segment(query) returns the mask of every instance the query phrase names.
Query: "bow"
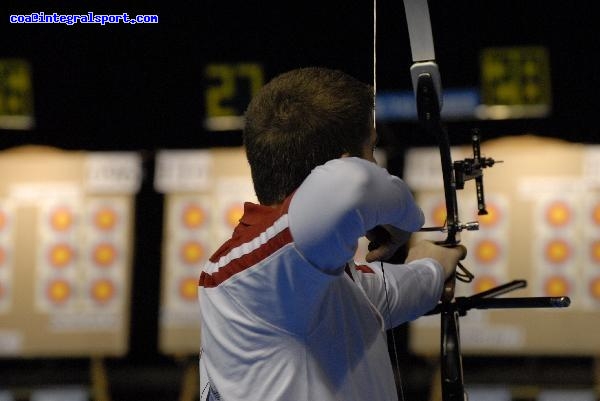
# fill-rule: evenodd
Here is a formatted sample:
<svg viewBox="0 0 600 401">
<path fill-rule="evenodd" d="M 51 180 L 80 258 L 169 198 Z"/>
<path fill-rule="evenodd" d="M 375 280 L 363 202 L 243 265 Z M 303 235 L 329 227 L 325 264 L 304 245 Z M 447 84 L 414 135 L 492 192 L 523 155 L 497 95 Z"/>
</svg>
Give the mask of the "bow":
<svg viewBox="0 0 600 401">
<path fill-rule="evenodd" d="M 484 195 L 482 169 L 493 166 L 495 162 L 492 158 L 480 158 L 480 136 L 478 131 L 474 131 L 472 136 L 473 158 L 453 162 L 451 155 L 450 141 L 441 120 L 441 111 L 443 98 L 440 73 L 435 58 L 432 31 L 427 0 L 403 0 L 408 27 L 413 63 L 410 70 L 416 101 L 418 118 L 422 129 L 437 139 L 440 155 L 444 188 L 446 215 L 446 221 L 443 227 L 430 227 L 423 231 L 442 231 L 446 233 L 446 239 L 437 244 L 449 247 L 458 245 L 460 241 L 459 233 L 464 230 L 478 230 L 478 222 L 461 223 L 459 217 L 456 189 L 462 189 L 466 180 L 474 179 L 476 183 L 476 190 L 479 215 L 487 214 Z M 441 314 L 441 359 L 442 397 L 443 401 L 467 400 L 464 390 L 462 362 L 458 324 L 458 310 L 450 306 L 454 296 L 455 279 L 468 282 L 473 279 L 473 275 L 459 263 L 457 267 L 457 273 L 446 283 L 441 306 L 435 311 Z"/>
</svg>

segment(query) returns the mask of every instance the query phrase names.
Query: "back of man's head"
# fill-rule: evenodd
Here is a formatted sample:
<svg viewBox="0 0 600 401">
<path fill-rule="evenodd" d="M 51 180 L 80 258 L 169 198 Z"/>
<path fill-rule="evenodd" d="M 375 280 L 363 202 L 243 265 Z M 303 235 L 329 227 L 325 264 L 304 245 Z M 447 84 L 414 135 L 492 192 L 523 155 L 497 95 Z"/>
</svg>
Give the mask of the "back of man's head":
<svg viewBox="0 0 600 401">
<path fill-rule="evenodd" d="M 263 87 L 250 103 L 245 115 L 244 142 L 257 197 L 261 204 L 273 205 L 281 202 L 296 189 L 314 168 L 345 153 L 359 157 L 363 145 L 368 140 L 372 123 L 374 100 L 371 87 L 340 71 L 314 67 L 293 70 L 278 76 Z"/>
</svg>

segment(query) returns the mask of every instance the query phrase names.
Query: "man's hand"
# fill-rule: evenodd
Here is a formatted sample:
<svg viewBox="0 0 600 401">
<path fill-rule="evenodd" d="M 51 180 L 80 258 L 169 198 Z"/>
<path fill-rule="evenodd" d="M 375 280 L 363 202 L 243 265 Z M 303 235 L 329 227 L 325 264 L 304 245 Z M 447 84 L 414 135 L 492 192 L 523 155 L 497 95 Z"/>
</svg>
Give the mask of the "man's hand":
<svg viewBox="0 0 600 401">
<path fill-rule="evenodd" d="M 443 267 L 446 278 L 450 278 L 454 273 L 459 261 L 466 257 L 467 251 L 465 247 L 461 245 L 459 245 L 452 247 L 447 247 L 436 245 L 430 241 L 424 240 L 418 242 L 410 248 L 405 263 L 408 263 L 414 260 L 426 258 L 432 258 L 438 261 Z"/>
<path fill-rule="evenodd" d="M 411 233 L 399 229 L 389 225 L 385 225 L 381 226 L 378 226 L 366 233 L 366 237 L 370 242 L 369 251 L 365 258 L 367 262 L 380 261 L 384 261 L 390 259 L 395 254 L 397 250 L 407 242 L 410 237 Z"/>
</svg>

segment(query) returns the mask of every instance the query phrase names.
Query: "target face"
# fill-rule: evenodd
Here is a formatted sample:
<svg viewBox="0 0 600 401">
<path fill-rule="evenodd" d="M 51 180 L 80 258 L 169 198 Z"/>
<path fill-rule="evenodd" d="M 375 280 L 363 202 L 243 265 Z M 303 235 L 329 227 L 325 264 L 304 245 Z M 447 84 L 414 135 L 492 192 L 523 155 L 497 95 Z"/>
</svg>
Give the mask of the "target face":
<svg viewBox="0 0 600 401">
<path fill-rule="evenodd" d="M 600 264 L 600 240 L 595 240 L 597 241 L 593 241 L 590 245 L 589 252 L 591 261 L 596 262 L 594 263 Z"/>
<path fill-rule="evenodd" d="M 499 284 L 497 279 L 491 276 L 483 276 L 476 278 L 473 284 L 473 288 L 476 293 L 486 291 L 495 287 Z"/>
<path fill-rule="evenodd" d="M 0 210 L 0 232 L 4 231 L 7 227 L 8 225 L 8 217 L 6 213 L 2 210 Z"/>
<path fill-rule="evenodd" d="M 440 202 L 435 206 L 431 212 L 431 216 L 430 216 L 434 226 L 436 226 L 440 227 L 445 225 L 447 216 L 446 215 L 446 209 L 445 204 L 444 202 Z"/>
<path fill-rule="evenodd" d="M 98 279 L 92 283 L 90 291 L 90 296 L 99 304 L 105 304 L 115 298 L 116 290 L 114 283 L 108 279 Z"/>
<path fill-rule="evenodd" d="M 72 290 L 71 285 L 68 281 L 61 279 L 55 279 L 50 281 L 46 289 L 46 295 L 48 300 L 55 305 L 60 305 L 64 304 L 68 301 L 71 296 Z"/>
<path fill-rule="evenodd" d="M 486 239 L 479 242 L 478 243 L 475 248 L 475 256 L 477 261 L 481 263 L 486 264 L 492 263 L 498 260 L 500 256 L 501 252 L 500 245 L 495 241 L 488 239 Z"/>
<path fill-rule="evenodd" d="M 104 267 L 108 267 L 112 265 L 116 261 L 117 257 L 117 251 L 114 245 L 110 243 L 102 243 L 95 246 L 92 252 L 92 258 L 94 262 L 97 266 Z"/>
<path fill-rule="evenodd" d="M 98 229 L 102 231 L 109 231 L 115 228 L 118 222 L 118 216 L 117 212 L 113 209 L 109 207 L 103 207 L 94 214 L 93 220 L 94 226 Z"/>
<path fill-rule="evenodd" d="M 189 229 L 195 229 L 199 228 L 203 226 L 207 219 L 207 215 L 203 208 L 196 204 L 191 203 L 193 204 L 189 204 L 183 209 L 181 218 L 183 226 Z"/>
<path fill-rule="evenodd" d="M 225 215 L 225 221 L 228 226 L 234 229 L 238 224 L 243 215 L 244 210 L 242 204 L 237 203 L 232 205 L 226 210 Z"/>
<path fill-rule="evenodd" d="M 55 268 L 63 268 L 69 265 L 74 259 L 75 253 L 73 248 L 69 244 L 63 243 L 53 245 L 48 252 L 48 259 L 51 266 Z"/>
<path fill-rule="evenodd" d="M 569 282 L 565 277 L 561 276 L 553 276 L 548 278 L 544 284 L 544 291 L 546 295 L 551 297 L 562 296 L 569 294 L 570 290 L 570 286 Z"/>
<path fill-rule="evenodd" d="M 600 301 L 600 277 L 595 277 L 597 278 L 592 279 L 589 284 L 589 288 L 590 296 L 596 301 Z"/>
<path fill-rule="evenodd" d="M 501 220 L 502 216 L 501 212 L 498 207 L 494 203 L 488 203 L 486 208 L 489 214 L 478 216 L 478 220 L 481 227 L 492 228 L 498 225 Z"/>
<path fill-rule="evenodd" d="M 4 247 L 0 245 L 0 269 L 2 268 L 5 263 L 7 259 L 7 256 L 6 251 Z"/>
<path fill-rule="evenodd" d="M 182 279 L 179 283 L 179 292 L 181 299 L 190 302 L 196 302 L 197 298 L 197 291 L 198 281 L 196 277 L 187 277 Z"/>
<path fill-rule="evenodd" d="M 594 206 L 591 211 L 591 219 L 592 223 L 596 226 L 600 226 L 600 203 Z"/>
<path fill-rule="evenodd" d="M 203 260 L 206 254 L 204 247 L 199 242 L 195 241 L 188 241 L 181 245 L 180 251 L 180 255 L 181 259 L 184 263 L 188 265 L 192 265 L 197 263 Z"/>
<path fill-rule="evenodd" d="M 561 228 L 567 226 L 572 220 L 572 211 L 570 206 L 565 202 L 561 201 L 557 201 L 550 204 L 546 210 L 545 217 L 546 222 L 551 226 L 555 228 Z"/>
<path fill-rule="evenodd" d="M 549 241 L 546 245 L 544 250 L 545 258 L 548 262 L 555 264 L 561 264 L 567 261 L 571 256 L 572 252 L 570 244 L 566 241 L 562 239 L 554 239 Z"/>
<path fill-rule="evenodd" d="M 65 207 L 59 207 L 54 210 L 50 213 L 49 220 L 50 225 L 55 231 L 60 232 L 65 232 L 69 230 L 73 225 L 74 221 L 74 217 L 72 212 L 69 208 Z"/>
</svg>

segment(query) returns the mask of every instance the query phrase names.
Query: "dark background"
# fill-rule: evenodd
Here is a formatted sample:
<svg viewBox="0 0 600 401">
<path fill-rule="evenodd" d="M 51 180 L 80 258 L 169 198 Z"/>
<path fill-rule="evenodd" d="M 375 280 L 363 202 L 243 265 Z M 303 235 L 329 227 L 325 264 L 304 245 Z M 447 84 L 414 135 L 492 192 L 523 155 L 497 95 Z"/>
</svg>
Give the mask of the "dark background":
<svg viewBox="0 0 600 401">
<path fill-rule="evenodd" d="M 372 2 L 346 2 L 339 0 L 318 2 L 232 1 L 203 1 L 193 2 L 178 1 L 138 5 L 132 2 L 97 6 L 66 5 L 61 1 L 38 5 L 2 6 L 0 56 L 27 58 L 33 65 L 37 127 L 29 132 L 2 132 L 1 142 L 5 147 L 25 143 L 47 144 L 70 149 L 123 149 L 192 148 L 239 142 L 239 134 L 215 135 L 203 131 L 203 67 L 209 63 L 255 61 L 263 64 L 268 77 L 298 66 L 319 65 L 342 69 L 364 81 L 372 82 L 373 24 Z M 529 131 L 576 141 L 596 142 L 600 137 L 595 119 L 599 85 L 596 58 L 600 45 L 590 1 L 561 2 L 529 0 L 513 1 L 435 0 L 430 5 L 437 59 L 444 87 L 477 87 L 479 83 L 479 54 L 482 48 L 495 46 L 543 45 L 548 48 L 551 59 L 553 98 L 553 114 L 549 119 L 483 124 L 492 136 Z M 410 49 L 402 1 L 378 1 L 377 67 L 378 90 L 410 89 Z M 114 25 L 9 24 L 8 15 L 35 11 L 66 13 L 100 13 L 158 14 L 159 24 Z M 408 135 L 404 140 L 409 145 L 414 138 Z"/>
<path fill-rule="evenodd" d="M 23 57 L 32 63 L 36 127 L 28 131 L 0 130 L 0 150 L 29 143 L 78 150 L 134 150 L 143 153 L 146 175 L 137 199 L 135 260 L 130 353 L 121 359 L 111 361 L 114 391 L 136 388 L 138 397 L 145 389 L 159 399 L 157 388 L 168 382 L 175 393 L 179 364 L 157 353 L 157 323 L 161 228 L 157 216 L 162 215 L 162 197 L 152 190 L 153 157 L 156 150 L 241 145 L 240 132 L 206 132 L 203 127 L 204 93 L 203 69 L 208 63 L 253 61 L 263 64 L 268 78 L 292 68 L 315 65 L 341 69 L 368 83 L 373 80 L 373 3 L 336 0 L 316 2 L 258 1 L 178 1 L 164 2 L 104 2 L 91 5 L 62 1 L 0 5 L 0 57 Z M 550 118 L 503 121 L 460 121 L 447 123 L 453 144 L 465 143 L 469 127 L 480 127 L 485 138 L 531 133 L 593 144 L 600 142 L 597 120 L 599 77 L 597 62 L 600 40 L 592 1 L 484 0 L 431 0 L 430 5 L 437 60 L 445 88 L 479 87 L 479 53 L 484 47 L 538 45 L 547 47 L 550 55 L 553 104 Z M 410 90 L 410 49 L 402 1 L 377 1 L 377 90 Z M 97 14 L 158 14 L 159 24 L 113 25 L 9 24 L 9 15 L 36 12 L 71 14 L 93 12 Z M 37 368 L 48 383 L 82 371 L 85 362 L 3 360 L 0 364 L 0 378 L 12 377 L 15 385 L 27 385 L 28 376 L 22 373 Z M 557 384 L 557 377 L 539 373 L 567 365 L 570 372 L 583 372 L 571 381 L 589 383 L 588 359 L 533 358 L 518 366 L 530 373 L 510 376 L 505 380 L 539 380 Z M 434 139 L 421 136 L 412 121 L 380 124 L 393 154 L 400 154 L 404 147 L 435 144 Z M 403 352 L 413 371 L 429 374 L 431 365 Z M 484 372 L 490 364 L 502 364 L 502 359 L 472 361 L 473 371 Z M 408 387 L 429 384 L 426 375 L 409 382 Z M 514 360 L 503 360 L 509 372 Z M 489 374 L 488 381 L 497 376 L 497 371 Z M 163 399 L 176 399 L 172 393 Z M 562 374 L 561 381 L 571 376 Z"/>
</svg>

